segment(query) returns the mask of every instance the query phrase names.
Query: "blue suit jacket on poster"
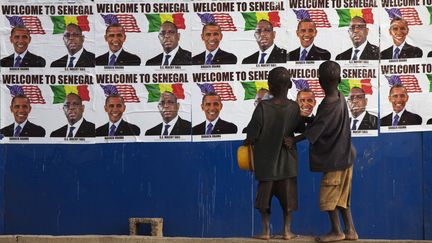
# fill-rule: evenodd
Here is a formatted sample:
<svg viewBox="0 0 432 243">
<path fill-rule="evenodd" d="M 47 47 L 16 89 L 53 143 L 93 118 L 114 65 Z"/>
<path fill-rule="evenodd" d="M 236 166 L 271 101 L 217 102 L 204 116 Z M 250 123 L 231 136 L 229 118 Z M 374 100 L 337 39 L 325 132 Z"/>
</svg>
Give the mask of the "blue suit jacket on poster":
<svg viewBox="0 0 432 243">
<path fill-rule="evenodd" d="M 237 126 L 234 124 L 230 122 L 225 121 L 219 118 L 214 127 L 213 126 L 212 134 L 233 134 L 237 133 Z M 204 122 L 197 125 L 192 128 L 192 134 L 195 135 L 200 135 L 205 134 L 206 129 L 205 124 L 205 120 Z"/>
</svg>

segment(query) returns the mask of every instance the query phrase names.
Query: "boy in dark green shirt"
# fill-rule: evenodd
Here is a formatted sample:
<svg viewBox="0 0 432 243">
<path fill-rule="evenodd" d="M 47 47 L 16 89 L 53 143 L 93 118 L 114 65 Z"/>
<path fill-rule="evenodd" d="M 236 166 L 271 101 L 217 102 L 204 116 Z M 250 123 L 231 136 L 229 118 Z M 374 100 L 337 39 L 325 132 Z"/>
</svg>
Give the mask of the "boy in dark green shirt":
<svg viewBox="0 0 432 243">
<path fill-rule="evenodd" d="M 283 145 L 284 136 L 292 136 L 300 120 L 300 113 L 299 106 L 293 101 L 287 99 L 287 94 L 288 90 L 292 85 L 289 73 L 285 67 L 278 67 L 273 69 L 269 72 L 268 81 L 270 92 L 273 98 L 261 101 L 257 106 L 247 127 L 247 138 L 243 144 L 254 146 L 254 158 L 255 178 L 259 181 L 255 206 L 261 213 L 263 228 L 262 234 L 255 237 L 266 240 L 270 238 L 269 220 L 270 214 L 271 199 L 274 195 L 277 197 L 283 210 L 284 221 L 283 238 L 287 240 L 295 237 L 290 228 L 291 222 L 291 212 L 297 209 L 297 154 L 296 150 L 290 150 Z"/>
</svg>

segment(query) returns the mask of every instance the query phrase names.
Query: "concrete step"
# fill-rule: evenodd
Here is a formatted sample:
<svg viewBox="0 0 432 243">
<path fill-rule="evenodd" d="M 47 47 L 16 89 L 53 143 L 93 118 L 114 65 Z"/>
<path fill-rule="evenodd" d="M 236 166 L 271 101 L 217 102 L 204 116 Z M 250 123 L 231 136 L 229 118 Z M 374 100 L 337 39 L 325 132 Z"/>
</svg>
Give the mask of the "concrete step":
<svg viewBox="0 0 432 243">
<path fill-rule="evenodd" d="M 105 235 L 91 235 L 69 236 L 30 235 L 5 235 L 0 237 L 0 243 L 223 243 L 263 243 L 267 242 L 272 243 L 298 243 L 315 242 L 313 236 L 299 236 L 299 237 L 288 241 L 281 239 L 271 239 L 267 241 L 263 240 L 248 238 L 197 238 L 175 237 L 136 236 Z M 360 239 L 356 241 L 340 241 L 344 243 L 354 242 L 359 243 L 377 243 L 382 242 L 395 243 L 432 242 L 432 241 L 406 240 L 393 240 L 377 239 L 373 240 L 369 239 Z"/>
</svg>

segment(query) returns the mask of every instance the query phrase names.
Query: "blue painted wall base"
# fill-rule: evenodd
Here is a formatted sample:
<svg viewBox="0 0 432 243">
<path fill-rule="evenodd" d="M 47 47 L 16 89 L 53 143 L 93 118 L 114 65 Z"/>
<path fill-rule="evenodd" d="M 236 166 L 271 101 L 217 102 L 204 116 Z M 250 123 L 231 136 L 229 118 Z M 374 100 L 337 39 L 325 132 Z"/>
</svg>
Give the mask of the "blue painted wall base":
<svg viewBox="0 0 432 243">
<path fill-rule="evenodd" d="M 128 217 L 164 217 L 164 236 L 216 237 L 248 237 L 260 231 L 260 216 L 253 207 L 256 183 L 251 173 L 237 169 L 236 150 L 241 141 L 210 143 L 146 143 L 79 145 L 0 145 L 0 200 L 0 234 L 128 234 Z M 360 238 L 396 239 L 432 239 L 432 133 L 381 134 L 374 138 L 355 138 L 353 142 L 358 152 L 354 170 L 352 202 L 352 212 Z M 318 211 L 318 199 L 320 174 L 310 172 L 307 158 L 308 144 L 304 141 L 298 145 L 300 159 L 298 183 L 299 189 L 299 210 L 293 214 L 293 232 L 300 234 L 315 235 L 325 233 L 330 227 L 326 213 Z M 274 199 L 271 218 L 273 233 L 280 232 L 282 225 L 282 215 L 278 202 Z"/>
</svg>

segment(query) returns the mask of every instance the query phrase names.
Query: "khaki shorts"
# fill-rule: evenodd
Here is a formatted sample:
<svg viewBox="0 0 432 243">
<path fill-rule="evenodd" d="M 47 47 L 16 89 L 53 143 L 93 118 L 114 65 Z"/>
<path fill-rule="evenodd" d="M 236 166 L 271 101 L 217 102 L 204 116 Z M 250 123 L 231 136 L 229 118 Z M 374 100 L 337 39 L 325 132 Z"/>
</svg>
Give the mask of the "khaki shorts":
<svg viewBox="0 0 432 243">
<path fill-rule="evenodd" d="M 320 211 L 332 211 L 336 209 L 336 207 L 348 208 L 350 205 L 350 200 L 352 179 L 353 165 L 349 168 L 341 171 L 328 172 L 324 173 L 321 180 L 320 191 Z"/>
</svg>

